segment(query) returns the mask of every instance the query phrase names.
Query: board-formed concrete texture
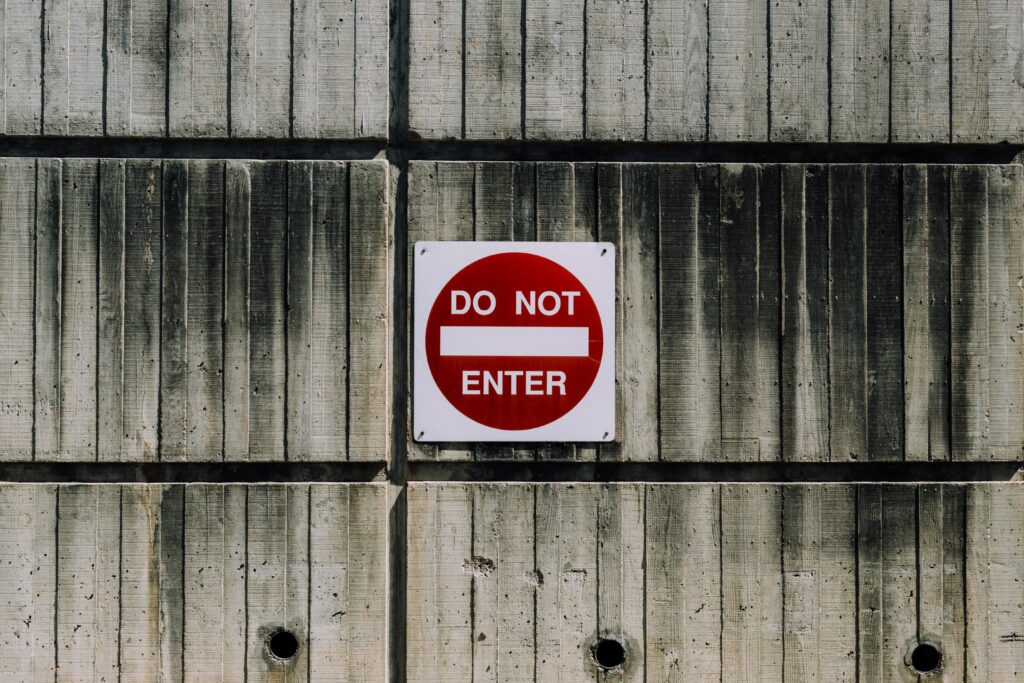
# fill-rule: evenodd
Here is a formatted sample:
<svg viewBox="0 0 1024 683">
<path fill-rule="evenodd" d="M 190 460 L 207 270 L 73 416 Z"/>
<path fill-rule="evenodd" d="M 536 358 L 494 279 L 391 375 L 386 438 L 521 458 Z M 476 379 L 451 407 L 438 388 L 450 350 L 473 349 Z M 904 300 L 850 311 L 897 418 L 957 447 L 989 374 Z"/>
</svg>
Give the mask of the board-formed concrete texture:
<svg viewBox="0 0 1024 683">
<path fill-rule="evenodd" d="M 0 15 L 2 73 L 0 132 L 6 135 L 228 137 L 384 139 L 388 131 L 389 4 L 386 0 L 329 3 L 268 0 L 257 2 L 202 2 L 198 0 L 19 0 L 6 3 Z"/>
<path fill-rule="evenodd" d="M 462 0 L 409 0 L 410 126 L 412 133 L 428 139 L 483 139 L 834 142 L 1024 142 L 1024 4 L 1017 0 L 870 0 L 866 2 L 781 0 L 541 0 L 537 2 Z"/>
<path fill-rule="evenodd" d="M 390 231 L 388 166 L 383 162 L 297 162 L 56 159 L 0 159 L 0 401 L 0 460 L 148 461 L 341 460 L 386 460 L 388 452 L 390 401 Z"/>
<path fill-rule="evenodd" d="M 1020 165 L 771 165 L 413 162 L 410 169 L 408 246 L 420 240 L 602 240 L 616 244 L 619 273 L 617 322 L 618 423 L 616 443 L 523 447 L 481 444 L 422 444 L 407 435 L 412 460 L 843 461 L 1024 460 L 1024 171 Z"/>
<path fill-rule="evenodd" d="M 784 485 L 742 484 L 413 484 L 409 487 L 408 680 L 549 682 L 610 681 L 685 683 L 704 681 L 852 681 L 875 683 L 919 680 L 909 667 L 917 644 L 930 644 L 941 652 L 941 672 L 923 680 L 1009 682 L 1024 674 L 1021 628 L 1024 623 L 1024 488 L 1017 484 L 923 485 L 862 484 Z M 602 639 L 618 641 L 626 652 L 620 670 L 598 671 L 594 649 Z"/>
<path fill-rule="evenodd" d="M 2 484 L 0 488 L 0 674 L 13 683 L 52 681 L 76 683 L 95 681 L 169 682 L 322 681 L 362 683 L 386 681 L 387 529 L 386 487 L 377 484 L 251 485 L 58 485 Z M 286 629 L 298 639 L 297 654 L 285 662 L 270 655 L 266 638 Z"/>
</svg>

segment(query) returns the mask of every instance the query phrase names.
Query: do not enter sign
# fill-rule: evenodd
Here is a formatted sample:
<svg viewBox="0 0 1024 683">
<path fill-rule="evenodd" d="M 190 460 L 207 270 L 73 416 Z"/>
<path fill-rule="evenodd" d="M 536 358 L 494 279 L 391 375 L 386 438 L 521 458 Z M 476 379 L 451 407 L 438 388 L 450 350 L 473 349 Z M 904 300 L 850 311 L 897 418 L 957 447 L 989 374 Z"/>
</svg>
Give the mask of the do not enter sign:
<svg viewBox="0 0 1024 683">
<path fill-rule="evenodd" d="M 414 434 L 419 441 L 605 441 L 614 439 L 614 248 L 608 243 L 422 242 L 415 245 L 415 333 Z"/>
</svg>

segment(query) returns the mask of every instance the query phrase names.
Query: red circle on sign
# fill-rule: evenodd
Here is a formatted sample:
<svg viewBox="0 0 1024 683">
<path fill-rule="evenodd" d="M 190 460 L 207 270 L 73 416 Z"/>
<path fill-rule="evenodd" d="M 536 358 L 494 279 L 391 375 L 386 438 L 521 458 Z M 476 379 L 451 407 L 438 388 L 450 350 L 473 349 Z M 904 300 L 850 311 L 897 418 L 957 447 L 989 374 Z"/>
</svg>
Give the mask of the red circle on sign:
<svg viewBox="0 0 1024 683">
<path fill-rule="evenodd" d="M 441 392 L 456 409 L 472 420 L 492 428 L 504 430 L 526 430 L 544 426 L 564 416 L 584 398 L 597 376 L 603 353 L 603 333 L 600 316 L 591 295 L 568 269 L 546 257 L 525 253 L 500 253 L 480 259 L 463 268 L 443 287 L 431 309 L 426 326 L 425 349 L 430 372 Z"/>
</svg>

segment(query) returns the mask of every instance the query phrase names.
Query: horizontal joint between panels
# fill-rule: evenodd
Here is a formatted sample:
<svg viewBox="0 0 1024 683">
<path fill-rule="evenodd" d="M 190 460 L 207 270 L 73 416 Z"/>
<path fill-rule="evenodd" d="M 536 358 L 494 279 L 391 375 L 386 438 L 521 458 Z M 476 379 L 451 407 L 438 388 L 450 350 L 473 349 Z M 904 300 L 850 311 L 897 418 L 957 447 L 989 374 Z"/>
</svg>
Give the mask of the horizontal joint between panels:
<svg viewBox="0 0 1024 683">
<path fill-rule="evenodd" d="M 786 144 L 762 142 L 715 143 L 695 142 L 547 141 L 506 140 L 502 141 L 416 140 L 389 144 L 380 140 L 215 139 L 60 137 L 11 136 L 0 138 L 0 157 L 68 157 L 311 160 L 362 160 L 386 158 L 399 165 L 418 160 L 457 161 L 507 161 L 737 163 L 779 164 L 790 163 L 825 163 L 1002 164 L 1020 162 L 1019 155 L 1024 156 L 1024 145 L 988 144 L 893 144 L 825 143 Z"/>
</svg>

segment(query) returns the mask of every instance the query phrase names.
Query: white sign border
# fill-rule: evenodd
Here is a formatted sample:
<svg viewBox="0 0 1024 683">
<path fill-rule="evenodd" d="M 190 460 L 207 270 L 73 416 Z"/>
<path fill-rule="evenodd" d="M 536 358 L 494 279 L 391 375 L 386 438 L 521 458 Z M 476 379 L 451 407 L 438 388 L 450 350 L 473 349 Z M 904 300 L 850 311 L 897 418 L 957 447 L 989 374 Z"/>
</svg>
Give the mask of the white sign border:
<svg viewBox="0 0 1024 683">
<path fill-rule="evenodd" d="M 614 245 L 606 242 L 513 242 L 423 241 L 414 244 L 413 331 L 413 439 L 419 442 L 609 442 L 615 439 L 616 408 L 615 363 L 616 270 Z M 602 360 L 593 384 L 582 400 L 564 416 L 546 425 L 530 430 L 500 430 L 475 422 L 456 409 L 444 396 L 437 386 L 429 369 L 425 347 L 426 321 L 434 301 L 453 276 L 471 263 L 490 255 L 510 252 L 535 254 L 553 260 L 572 272 L 589 292 L 596 305 L 603 328 L 604 343 Z"/>
</svg>

